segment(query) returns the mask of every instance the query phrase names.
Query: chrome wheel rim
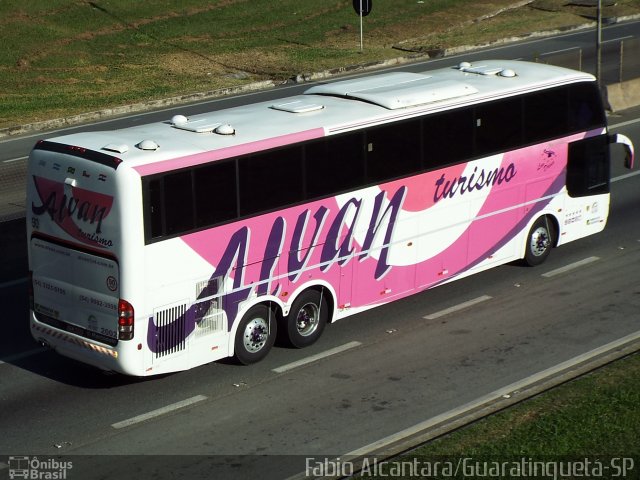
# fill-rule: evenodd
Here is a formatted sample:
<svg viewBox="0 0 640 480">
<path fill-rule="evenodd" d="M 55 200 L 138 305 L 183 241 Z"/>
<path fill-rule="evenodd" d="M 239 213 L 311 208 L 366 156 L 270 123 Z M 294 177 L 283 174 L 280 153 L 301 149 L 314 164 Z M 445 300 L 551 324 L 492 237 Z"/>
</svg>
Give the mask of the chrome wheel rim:
<svg viewBox="0 0 640 480">
<path fill-rule="evenodd" d="M 530 248 L 531 252 L 535 257 L 539 257 L 543 255 L 548 249 L 550 245 L 550 237 L 548 231 L 543 227 L 539 227 L 532 232 L 530 240 Z"/>
<path fill-rule="evenodd" d="M 253 319 L 247 323 L 243 333 L 243 343 L 244 347 L 248 352 L 255 353 L 261 350 L 266 345 L 269 334 L 269 325 L 267 320 L 259 317 Z"/>
<path fill-rule="evenodd" d="M 319 315 L 319 308 L 316 304 L 309 302 L 302 307 L 298 312 L 296 319 L 296 327 L 299 334 L 304 337 L 311 335 L 317 330 L 319 323 L 320 316 Z"/>
</svg>

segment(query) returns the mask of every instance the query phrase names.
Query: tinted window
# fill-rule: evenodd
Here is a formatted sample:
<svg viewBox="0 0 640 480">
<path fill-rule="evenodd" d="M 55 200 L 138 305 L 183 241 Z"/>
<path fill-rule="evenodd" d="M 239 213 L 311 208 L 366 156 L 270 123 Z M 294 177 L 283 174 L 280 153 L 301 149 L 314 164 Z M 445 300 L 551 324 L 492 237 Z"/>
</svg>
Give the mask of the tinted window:
<svg viewBox="0 0 640 480">
<path fill-rule="evenodd" d="M 449 164 L 466 160 L 473 156 L 473 110 L 468 108 L 463 110 L 453 111 L 425 117 L 422 121 L 424 162 L 426 168 L 435 168 Z"/>
<path fill-rule="evenodd" d="M 237 216 L 236 161 L 226 161 L 208 165 L 194 170 L 194 184 L 196 207 L 196 227 L 212 225 L 232 219 Z"/>
<path fill-rule="evenodd" d="M 608 140 L 606 135 L 599 135 L 569 144 L 569 152 L 567 168 L 567 189 L 570 196 L 575 197 L 605 193 L 609 192 L 609 177 L 610 173 Z"/>
<path fill-rule="evenodd" d="M 561 88 L 539 92 L 527 95 L 524 99 L 524 127 L 525 141 L 528 143 L 533 143 L 553 138 L 560 137 L 568 133 L 568 113 L 569 109 L 568 100 L 568 90 L 565 86 Z"/>
<path fill-rule="evenodd" d="M 362 133 L 351 133 L 345 135 L 329 137 L 309 144 L 305 147 L 305 170 L 307 198 L 316 198 L 359 187 L 364 183 L 363 140 Z"/>
<path fill-rule="evenodd" d="M 522 117 L 521 98 L 502 100 L 476 106 L 475 125 L 476 155 L 480 156 L 500 152 L 518 146 L 522 143 Z"/>
<path fill-rule="evenodd" d="M 239 171 L 240 215 L 248 215 L 269 210 L 303 200 L 302 155 L 302 147 L 293 147 L 257 154 L 239 159 L 238 164 Z"/>
<path fill-rule="evenodd" d="M 169 235 L 174 234 L 178 234 L 189 230 L 194 227 L 194 207 L 193 202 L 191 172 L 189 171 L 180 172 L 169 174 L 164 177 L 164 206 L 166 227 L 165 234 Z"/>
<path fill-rule="evenodd" d="M 411 173 L 416 172 L 420 169 L 421 149 L 420 123 L 418 119 L 407 122 L 396 123 L 369 129 L 366 134 L 366 167 L 367 181 L 378 182 L 395 178 Z"/>
<path fill-rule="evenodd" d="M 569 105 L 570 119 L 569 117 L 570 129 L 573 131 L 580 131 L 605 126 L 605 116 L 601 98 L 596 82 L 581 82 L 570 86 Z"/>
<path fill-rule="evenodd" d="M 150 234 L 152 238 L 162 236 L 163 232 L 163 217 L 162 200 L 163 196 L 162 181 L 161 179 L 156 179 L 149 182 L 147 192 L 147 216 L 146 220 Z"/>
</svg>

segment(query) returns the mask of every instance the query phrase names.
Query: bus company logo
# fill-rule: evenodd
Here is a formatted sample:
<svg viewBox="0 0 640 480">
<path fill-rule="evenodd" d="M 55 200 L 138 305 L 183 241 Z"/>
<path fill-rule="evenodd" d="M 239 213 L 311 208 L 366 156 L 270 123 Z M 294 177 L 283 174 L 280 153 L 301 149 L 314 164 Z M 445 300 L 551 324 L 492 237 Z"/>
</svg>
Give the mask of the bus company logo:
<svg viewBox="0 0 640 480">
<path fill-rule="evenodd" d="M 542 159 L 538 163 L 537 171 L 545 172 L 550 169 L 554 166 L 557 155 L 555 151 L 551 150 L 545 149 L 542 155 Z"/>
<path fill-rule="evenodd" d="M 31 213 L 37 217 L 46 214 L 62 229 L 77 240 L 92 246 L 103 247 L 112 247 L 113 241 L 101 236 L 103 223 L 110 213 L 113 205 L 113 196 L 108 195 L 72 186 L 40 177 L 34 175 L 33 180 L 41 204 L 31 203 Z"/>
<path fill-rule="evenodd" d="M 10 479 L 56 480 L 63 480 L 68 478 L 67 473 L 73 466 L 71 461 L 63 461 L 53 458 L 42 460 L 37 457 L 21 456 L 9 456 L 8 462 L 9 474 Z"/>
<path fill-rule="evenodd" d="M 117 279 L 113 276 L 108 276 L 106 280 L 106 284 L 108 289 L 113 292 L 117 291 L 118 285 Z"/>
</svg>

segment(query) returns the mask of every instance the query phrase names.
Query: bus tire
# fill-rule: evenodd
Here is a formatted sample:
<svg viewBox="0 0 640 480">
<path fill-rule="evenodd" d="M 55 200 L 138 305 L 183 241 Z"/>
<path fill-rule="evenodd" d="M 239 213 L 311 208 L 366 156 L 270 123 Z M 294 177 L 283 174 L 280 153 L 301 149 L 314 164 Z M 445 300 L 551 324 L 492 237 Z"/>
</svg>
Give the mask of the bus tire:
<svg viewBox="0 0 640 480">
<path fill-rule="evenodd" d="M 284 318 L 288 342 L 294 347 L 299 348 L 304 348 L 314 343 L 320 338 L 328 319 L 328 305 L 323 291 L 313 290 L 308 290 L 304 292 L 294 301 L 287 317 Z"/>
<path fill-rule="evenodd" d="M 256 363 L 265 358 L 274 344 L 277 332 L 277 325 L 275 313 L 268 306 L 260 304 L 253 307 L 244 315 L 237 329 L 235 340 L 235 358 L 242 364 L 247 365 Z"/>
<path fill-rule="evenodd" d="M 550 254 L 551 250 L 555 244 L 555 226 L 553 220 L 546 216 L 542 216 L 535 221 L 530 230 L 526 238 L 526 246 L 524 259 L 526 264 L 530 266 L 536 266 L 542 264 Z"/>
</svg>

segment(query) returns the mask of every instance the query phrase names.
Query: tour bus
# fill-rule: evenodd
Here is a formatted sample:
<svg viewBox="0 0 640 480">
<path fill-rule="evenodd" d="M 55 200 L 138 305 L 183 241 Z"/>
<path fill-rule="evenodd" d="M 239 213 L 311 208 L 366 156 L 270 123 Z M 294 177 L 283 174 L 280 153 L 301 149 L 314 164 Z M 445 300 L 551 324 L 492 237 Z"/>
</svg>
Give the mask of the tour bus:
<svg viewBox="0 0 640 480">
<path fill-rule="evenodd" d="M 436 286 L 518 259 L 532 266 L 543 262 L 552 248 L 604 229 L 609 209 L 610 143 L 624 144 L 627 168 L 633 167 L 633 146 L 623 135 L 609 135 L 598 86 L 592 75 L 558 67 L 517 61 L 493 60 L 417 73 L 400 71 L 313 85 L 300 95 L 192 116 L 176 115 L 162 122 L 110 131 L 78 133 L 40 141 L 31 152 L 28 169 L 27 214 L 30 287 L 30 330 L 36 340 L 62 354 L 105 370 L 140 376 L 183 370 L 232 356 L 245 365 L 265 358 L 276 340 L 301 349 L 317 341 L 326 324 Z"/>
</svg>

